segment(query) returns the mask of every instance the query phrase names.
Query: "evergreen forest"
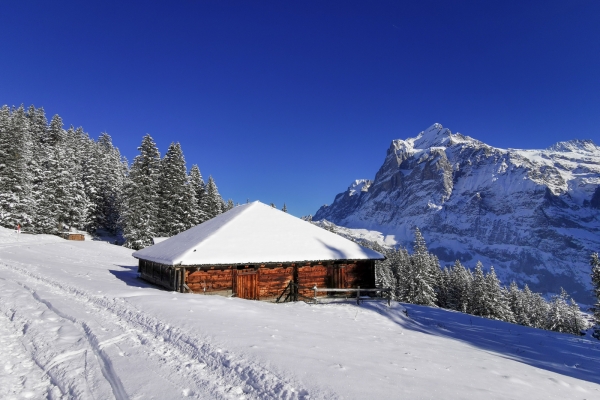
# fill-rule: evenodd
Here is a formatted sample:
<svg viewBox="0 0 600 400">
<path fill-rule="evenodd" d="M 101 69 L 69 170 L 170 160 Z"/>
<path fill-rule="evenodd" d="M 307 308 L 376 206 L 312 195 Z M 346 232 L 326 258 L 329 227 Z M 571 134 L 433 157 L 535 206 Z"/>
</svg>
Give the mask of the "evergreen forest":
<svg viewBox="0 0 600 400">
<path fill-rule="evenodd" d="M 107 133 L 103 133 L 94 141 L 81 127 L 64 129 L 61 117 L 55 114 L 48 122 L 43 108 L 0 107 L 0 226 L 13 229 L 20 224 L 23 232 L 57 234 L 65 230 L 76 229 L 94 233 L 102 231 L 119 237 L 125 246 L 136 249 L 151 245 L 153 237 L 171 236 L 213 217 L 233 207 L 233 201 L 224 202 L 212 177 L 205 183 L 197 164 L 188 171 L 180 143 L 172 143 L 162 158 L 155 143 L 150 135 L 144 136 L 138 149 L 139 153 L 130 165 L 115 146 Z"/>
<path fill-rule="evenodd" d="M 376 244 L 361 243 L 385 254 L 387 259 L 376 263 L 376 280 L 379 286 L 393 288 L 392 298 L 401 302 L 444 308 L 487 318 L 499 320 L 537 328 L 578 335 L 589 326 L 584 318 L 577 303 L 562 289 L 560 294 L 553 295 L 548 302 L 541 294 L 532 292 L 527 285 L 521 290 L 514 281 L 507 287 L 502 286 L 492 266 L 485 274 L 482 263 L 478 262 L 473 272 L 466 268 L 457 260 L 453 266 L 441 268 L 438 258 L 433 254 L 429 253 L 423 236 L 417 227 L 415 231 L 414 250 L 412 254 L 403 248 L 388 250 Z M 598 255 L 592 255 L 591 266 L 600 265 L 597 260 Z"/>
</svg>

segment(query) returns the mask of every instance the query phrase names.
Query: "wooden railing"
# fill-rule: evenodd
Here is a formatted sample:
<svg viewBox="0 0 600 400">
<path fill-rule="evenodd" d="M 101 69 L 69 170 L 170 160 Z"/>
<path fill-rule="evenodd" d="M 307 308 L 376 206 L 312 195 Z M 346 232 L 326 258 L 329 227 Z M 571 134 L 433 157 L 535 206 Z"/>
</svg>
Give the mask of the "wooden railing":
<svg viewBox="0 0 600 400">
<path fill-rule="evenodd" d="M 353 293 L 356 298 L 357 306 L 360 302 L 371 301 L 379 301 L 383 299 L 387 300 L 389 306 L 391 305 L 392 289 L 390 288 L 360 288 L 360 285 L 356 288 L 318 288 L 316 285 L 312 287 L 305 287 L 298 285 L 291 281 L 286 288 L 276 300 L 276 303 L 283 302 L 303 300 L 307 302 L 311 302 L 315 304 L 319 304 L 318 297 L 318 292 L 347 293 Z M 300 290 L 312 290 L 314 294 L 313 298 L 300 294 Z M 361 293 L 369 295 L 369 298 L 361 298 Z M 371 294 L 375 294 L 375 296 L 371 296 Z M 282 297 L 285 300 L 281 301 Z"/>
<path fill-rule="evenodd" d="M 369 301 L 378 301 L 384 298 L 383 294 L 386 293 L 387 297 L 388 306 L 392 305 L 391 304 L 391 296 L 392 288 L 360 288 L 360 285 L 356 288 L 319 288 L 315 285 L 312 289 L 314 292 L 314 303 L 317 304 L 318 302 L 317 292 L 345 292 L 349 293 L 356 292 L 356 302 L 358 306 L 362 300 L 362 302 Z M 382 295 L 369 298 L 361 298 L 361 292 L 365 294 L 370 293 L 379 293 Z"/>
</svg>

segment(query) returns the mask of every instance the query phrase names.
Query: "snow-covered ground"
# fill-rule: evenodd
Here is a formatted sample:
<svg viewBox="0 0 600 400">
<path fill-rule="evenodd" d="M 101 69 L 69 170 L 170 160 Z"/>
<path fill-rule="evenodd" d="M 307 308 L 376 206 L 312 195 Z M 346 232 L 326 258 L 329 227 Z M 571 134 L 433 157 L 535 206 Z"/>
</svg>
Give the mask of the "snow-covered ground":
<svg viewBox="0 0 600 400">
<path fill-rule="evenodd" d="M 357 399 L 362 398 L 451 399 L 542 399 L 600 399 L 600 341 L 550 332 L 424 307 L 394 304 L 389 309 L 384 303 L 310 305 L 303 303 L 274 304 L 231 298 L 166 292 L 136 279 L 136 262 L 128 249 L 97 241 L 71 242 L 55 237 L 20 235 L 0 227 L 0 398 L 171 399 L 186 397 L 206 399 Z"/>
</svg>

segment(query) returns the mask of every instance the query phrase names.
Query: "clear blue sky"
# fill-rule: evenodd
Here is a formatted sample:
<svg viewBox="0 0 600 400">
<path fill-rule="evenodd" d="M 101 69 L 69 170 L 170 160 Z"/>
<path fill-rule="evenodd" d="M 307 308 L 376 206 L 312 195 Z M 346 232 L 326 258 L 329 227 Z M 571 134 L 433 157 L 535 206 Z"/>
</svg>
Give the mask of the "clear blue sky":
<svg viewBox="0 0 600 400">
<path fill-rule="evenodd" d="M 131 162 L 143 135 L 151 133 L 163 155 L 171 141 L 180 141 L 189 167 L 197 162 L 205 178 L 213 174 L 223 196 L 238 202 L 256 199 L 281 206 L 285 201 L 293 215 L 313 214 L 321 204 L 328 203 L 355 178 L 373 178 L 392 139 L 414 136 L 435 122 L 498 147 L 542 148 L 562 140 L 577 138 L 600 141 L 600 1 L 334 1 L 137 1 L 22 1 L 4 2 L 0 15 L 0 104 L 44 106 L 48 117 L 58 113 L 67 125 L 82 126 L 94 139 L 105 130 Z"/>
</svg>

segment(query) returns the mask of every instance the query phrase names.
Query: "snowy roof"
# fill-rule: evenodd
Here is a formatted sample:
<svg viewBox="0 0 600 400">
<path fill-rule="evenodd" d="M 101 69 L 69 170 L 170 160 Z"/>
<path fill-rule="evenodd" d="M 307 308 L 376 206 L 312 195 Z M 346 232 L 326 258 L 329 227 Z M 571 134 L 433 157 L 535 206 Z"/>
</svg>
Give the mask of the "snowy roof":
<svg viewBox="0 0 600 400">
<path fill-rule="evenodd" d="M 153 244 L 156 244 L 166 240 L 170 238 L 168 237 L 153 237 L 152 240 Z"/>
<path fill-rule="evenodd" d="M 168 265 L 188 265 L 278 263 L 310 261 L 385 259 L 383 255 L 277 209 L 257 201 L 236 207 L 214 218 L 161 242 L 133 253 L 133 257 Z"/>
</svg>

